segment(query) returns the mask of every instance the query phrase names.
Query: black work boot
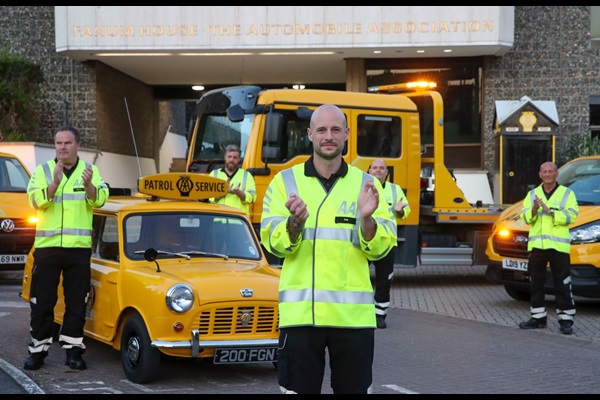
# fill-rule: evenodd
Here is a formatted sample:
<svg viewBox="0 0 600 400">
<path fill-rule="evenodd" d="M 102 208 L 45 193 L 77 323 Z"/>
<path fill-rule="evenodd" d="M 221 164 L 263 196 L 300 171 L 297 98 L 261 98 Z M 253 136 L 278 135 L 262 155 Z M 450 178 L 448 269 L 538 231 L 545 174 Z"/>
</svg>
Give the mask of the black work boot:
<svg viewBox="0 0 600 400">
<path fill-rule="evenodd" d="M 560 327 L 560 331 L 562 334 L 569 335 L 573 333 L 573 327 L 572 329 L 573 321 L 569 320 L 561 320 L 559 321 Z"/>
<path fill-rule="evenodd" d="M 522 322 L 518 326 L 522 329 L 533 329 L 546 328 L 547 324 L 547 320 L 546 317 L 542 318 L 536 319 L 531 317 L 528 321 Z"/>
<path fill-rule="evenodd" d="M 386 316 L 384 315 L 376 315 L 376 324 L 378 329 L 386 329 L 387 325 L 385 320 Z"/>
<path fill-rule="evenodd" d="M 70 367 L 71 369 L 78 370 L 86 370 L 87 368 L 86 364 L 82 357 L 84 349 L 77 347 L 66 350 L 66 358 L 65 365 Z"/>
<path fill-rule="evenodd" d="M 34 353 L 30 353 L 30 355 L 25 362 L 23 368 L 26 370 L 38 370 L 44 363 L 44 359 L 47 357 L 48 353 L 47 351 L 44 351 L 40 352 Z"/>
</svg>

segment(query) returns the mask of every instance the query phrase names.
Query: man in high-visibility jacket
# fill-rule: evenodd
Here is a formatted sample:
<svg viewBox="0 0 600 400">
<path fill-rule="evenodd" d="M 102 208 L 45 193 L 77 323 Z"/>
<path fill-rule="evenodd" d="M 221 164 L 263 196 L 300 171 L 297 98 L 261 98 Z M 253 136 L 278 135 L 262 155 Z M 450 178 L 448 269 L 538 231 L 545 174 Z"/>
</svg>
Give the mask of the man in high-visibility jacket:
<svg viewBox="0 0 600 400">
<path fill-rule="evenodd" d="M 54 135 L 56 158 L 37 166 L 29 182 L 27 190 L 29 205 L 39 213 L 34 245 L 34 264 L 30 292 L 30 324 L 31 342 L 28 347 L 29 356 L 24 365 L 25 370 L 38 370 L 43 364 L 53 340 L 54 307 L 57 301 L 57 290 L 62 274 L 65 309 L 59 340 L 60 345 L 66 352 L 66 365 L 75 370 L 84 370 L 88 367 L 82 357 L 86 349 L 83 340 L 87 301 L 90 289 L 91 273 L 90 262 L 92 242 L 92 208 L 103 206 L 109 195 L 109 191 L 96 166 L 79 159 L 80 134 L 74 127 L 63 127 Z"/>
<path fill-rule="evenodd" d="M 320 393 L 326 364 L 325 354 L 328 349 L 331 372 L 331 385 L 334 393 L 370 393 L 372 389 L 372 368 L 374 353 L 375 310 L 368 262 L 384 257 L 396 243 L 396 227 L 378 179 L 343 161 L 342 154 L 349 133 L 344 112 L 334 105 L 326 104 L 317 108 L 312 115 L 307 135 L 313 146 L 313 154 L 308 161 L 278 173 L 270 183 L 264 198 L 261 225 L 261 240 L 267 251 L 283 259 L 279 290 L 279 319 L 278 380 L 282 393 Z"/>
<path fill-rule="evenodd" d="M 377 329 L 385 329 L 387 326 L 386 320 L 387 310 L 390 304 L 390 293 L 394 270 L 395 253 L 396 246 L 383 258 L 373 262 L 375 277 L 375 290 L 374 295 Z M 386 181 L 389 174 L 388 167 L 383 159 L 375 159 L 370 166 L 368 172 L 379 180 L 383 187 L 383 191 L 386 201 L 394 215 L 396 224 L 407 218 L 411 210 L 407 199 L 404 192 L 400 186 L 390 181 Z"/>
<path fill-rule="evenodd" d="M 560 331 L 564 334 L 572 334 L 574 318 L 576 310 L 571 287 L 570 264 L 570 238 L 569 225 L 575 222 L 579 212 L 578 203 L 574 192 L 565 186 L 557 184 L 556 180 L 559 174 L 557 166 L 551 162 L 544 162 L 540 168 L 539 174 L 542 184 L 528 193 L 523 202 L 523 206 L 520 216 L 524 222 L 530 226 L 528 241 L 529 260 L 528 267 L 531 294 L 530 307 L 531 318 L 519 324 L 520 329 L 528 329 L 545 328 L 547 323 L 547 312 L 545 306 L 545 286 L 547 265 L 549 265 L 553 279 L 555 295 L 557 317 L 560 325 Z"/>
<path fill-rule="evenodd" d="M 241 156 L 241 149 L 236 144 L 229 144 L 226 148 L 224 157 L 225 165 L 223 168 L 213 170 L 211 173 L 212 176 L 228 181 L 228 193 L 223 196 L 209 199 L 213 203 L 228 205 L 239 209 L 243 211 L 250 217 L 250 205 L 253 204 L 256 198 L 256 188 L 254 179 L 251 173 L 239 167 Z"/>
</svg>

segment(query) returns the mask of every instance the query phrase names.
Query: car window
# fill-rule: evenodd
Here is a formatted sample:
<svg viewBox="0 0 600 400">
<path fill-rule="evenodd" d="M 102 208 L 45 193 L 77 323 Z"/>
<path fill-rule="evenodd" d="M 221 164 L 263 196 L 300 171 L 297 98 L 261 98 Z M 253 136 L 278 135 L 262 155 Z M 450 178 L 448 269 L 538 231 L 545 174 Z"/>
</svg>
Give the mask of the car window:
<svg viewBox="0 0 600 400">
<path fill-rule="evenodd" d="M 6 157 L 0 157 L 0 191 L 7 192 L 25 192 L 29 181 L 29 176 L 27 172 L 19 162 L 17 159 Z"/>
<path fill-rule="evenodd" d="M 125 250 L 127 257 L 136 260 L 143 259 L 143 252 L 150 248 L 158 249 L 160 258 L 170 258 L 179 256 L 171 254 L 162 254 L 159 252 L 173 253 L 181 253 L 192 256 L 202 256 L 198 253 L 215 253 L 237 258 L 260 259 L 261 255 L 251 227 L 245 219 L 236 216 L 196 213 L 147 213 L 128 216 L 124 222 L 124 231 L 126 239 Z"/>
<path fill-rule="evenodd" d="M 600 205 L 600 159 L 585 159 L 565 165 L 560 171 L 557 181 L 573 190 L 580 204 L 591 205 Z"/>
<path fill-rule="evenodd" d="M 104 216 L 94 215 L 93 222 L 92 244 L 93 256 L 106 260 L 119 261 L 119 250 L 118 227 L 116 217 L 110 216 Z"/>
</svg>

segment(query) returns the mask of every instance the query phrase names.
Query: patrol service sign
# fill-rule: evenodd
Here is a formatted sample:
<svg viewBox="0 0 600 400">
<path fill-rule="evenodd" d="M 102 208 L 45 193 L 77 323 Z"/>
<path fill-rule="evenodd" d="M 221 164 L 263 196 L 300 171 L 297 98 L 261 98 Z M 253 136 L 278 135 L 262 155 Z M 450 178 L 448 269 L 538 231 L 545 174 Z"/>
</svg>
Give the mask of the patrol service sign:
<svg viewBox="0 0 600 400">
<path fill-rule="evenodd" d="M 214 197 L 224 196 L 227 192 L 227 181 L 207 175 L 194 173 L 162 173 L 164 174 L 149 175 L 138 179 L 138 191 L 148 195 L 171 199 L 182 200 L 202 200 Z"/>
</svg>

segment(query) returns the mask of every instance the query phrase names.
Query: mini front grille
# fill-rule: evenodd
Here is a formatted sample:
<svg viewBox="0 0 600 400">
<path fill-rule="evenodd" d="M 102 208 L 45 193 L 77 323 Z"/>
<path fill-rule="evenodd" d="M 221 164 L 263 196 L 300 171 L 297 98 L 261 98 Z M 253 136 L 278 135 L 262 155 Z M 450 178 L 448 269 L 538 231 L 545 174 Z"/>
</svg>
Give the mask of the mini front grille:
<svg viewBox="0 0 600 400">
<path fill-rule="evenodd" d="M 265 306 L 244 304 L 244 305 L 203 310 L 200 315 L 199 325 L 200 335 L 242 335 L 263 334 L 276 333 L 278 326 L 278 314 L 277 305 L 273 306 Z"/>
<path fill-rule="evenodd" d="M 529 255 L 527 248 L 528 242 L 528 232 L 522 231 L 512 231 L 509 236 L 501 236 L 495 233 L 492 240 L 494 251 L 502 257 L 511 258 L 527 259 Z"/>
</svg>

